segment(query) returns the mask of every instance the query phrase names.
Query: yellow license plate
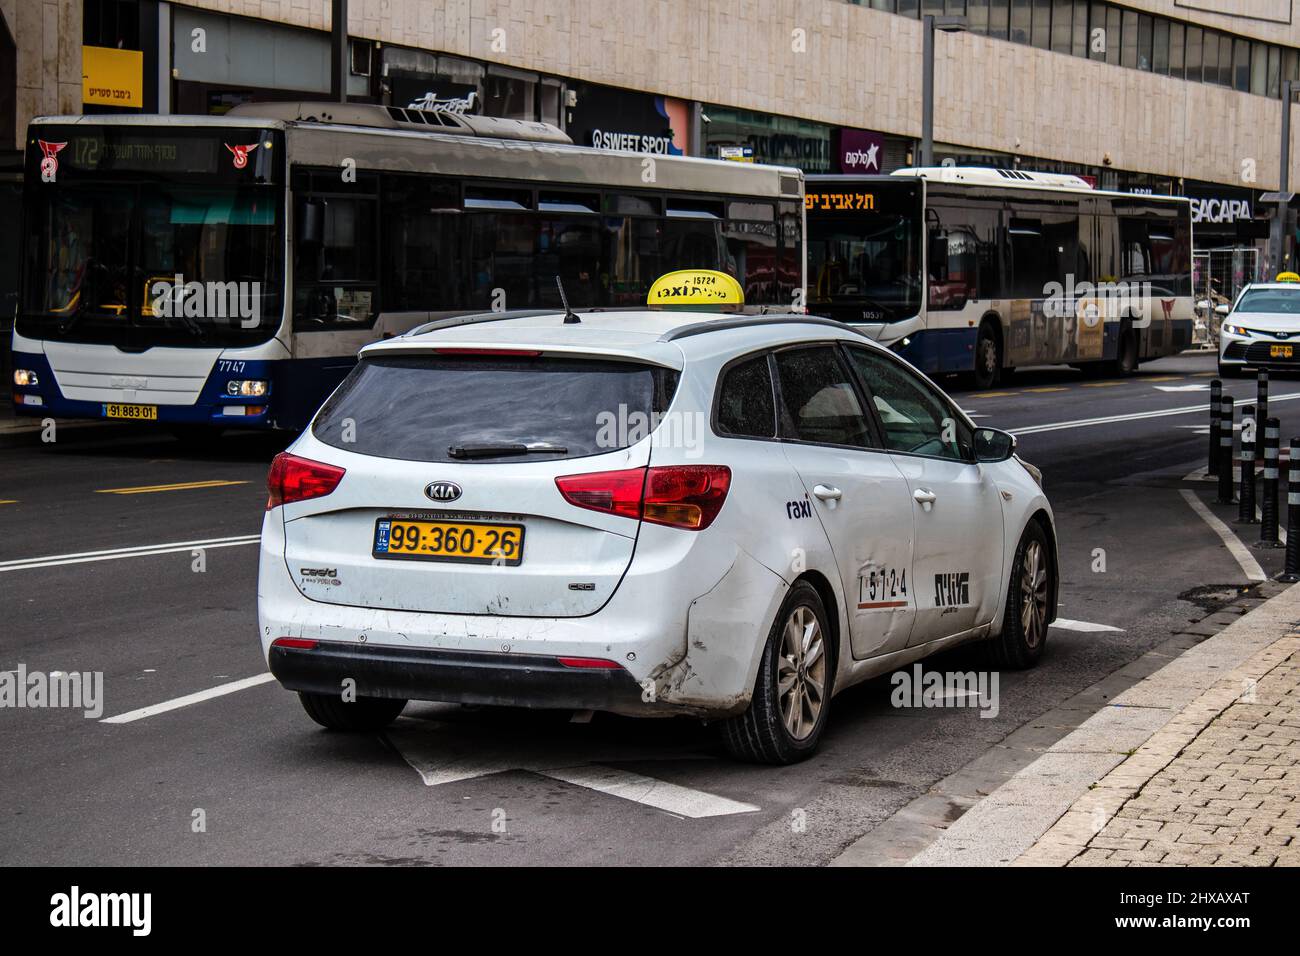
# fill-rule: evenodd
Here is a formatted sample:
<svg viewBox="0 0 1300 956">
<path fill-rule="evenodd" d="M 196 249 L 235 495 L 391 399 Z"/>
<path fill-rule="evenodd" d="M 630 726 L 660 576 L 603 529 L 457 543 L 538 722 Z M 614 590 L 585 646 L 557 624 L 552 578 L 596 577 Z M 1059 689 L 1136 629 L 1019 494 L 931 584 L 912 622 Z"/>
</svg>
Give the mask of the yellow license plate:
<svg viewBox="0 0 1300 956">
<path fill-rule="evenodd" d="M 157 406 L 124 404 L 110 404 L 104 404 L 104 417 L 111 418 L 141 420 L 157 420 L 158 412 Z"/>
<path fill-rule="evenodd" d="M 1293 346 L 1289 345 L 1270 345 L 1270 358 L 1292 358 L 1293 354 Z"/>
<path fill-rule="evenodd" d="M 467 563 L 515 566 L 521 564 L 524 530 L 522 525 L 475 522 L 459 522 L 390 518 L 382 518 L 376 522 L 372 554 L 378 558 L 450 561 Z"/>
</svg>

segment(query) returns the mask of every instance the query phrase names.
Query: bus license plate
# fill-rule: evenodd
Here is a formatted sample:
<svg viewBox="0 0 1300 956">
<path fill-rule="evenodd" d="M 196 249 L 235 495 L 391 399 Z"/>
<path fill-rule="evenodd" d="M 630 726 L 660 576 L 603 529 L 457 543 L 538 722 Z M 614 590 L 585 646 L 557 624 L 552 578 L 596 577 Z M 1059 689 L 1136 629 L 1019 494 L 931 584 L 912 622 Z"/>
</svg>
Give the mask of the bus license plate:
<svg viewBox="0 0 1300 956">
<path fill-rule="evenodd" d="M 145 405 L 119 404 L 110 403 L 104 405 L 104 417 L 109 418 L 140 420 L 157 420 L 158 412 L 157 406 Z"/>
<path fill-rule="evenodd" d="M 440 561 L 515 566 L 521 564 L 524 529 L 521 525 L 472 522 L 455 522 L 389 518 L 382 518 L 376 522 L 372 552 L 375 558 Z"/>
</svg>

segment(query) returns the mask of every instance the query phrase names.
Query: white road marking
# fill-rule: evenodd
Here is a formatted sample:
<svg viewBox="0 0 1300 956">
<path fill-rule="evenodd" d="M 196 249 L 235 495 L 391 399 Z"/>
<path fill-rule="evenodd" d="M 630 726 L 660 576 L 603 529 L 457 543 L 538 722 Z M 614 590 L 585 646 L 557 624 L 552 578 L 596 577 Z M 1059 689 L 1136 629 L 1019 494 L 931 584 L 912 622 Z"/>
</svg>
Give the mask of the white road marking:
<svg viewBox="0 0 1300 956">
<path fill-rule="evenodd" d="M 1155 410 L 1110 416 L 1013 428 L 1007 430 L 1016 436 L 1122 422 L 1196 413 L 1205 413 L 1209 411 L 1209 405 L 1205 404 L 1171 409 Z M 1270 404 L 1285 401 L 1300 399 L 1300 392 L 1270 397 Z M 1243 398 L 1235 402 L 1240 405 L 1251 404 L 1253 400 Z"/>
<path fill-rule="evenodd" d="M 753 812 L 761 808 L 707 792 L 585 760 L 596 755 L 589 746 L 556 746 L 537 742 L 507 749 L 495 743 L 476 745 L 477 736 L 467 742 L 458 741 L 453 746 L 439 737 L 452 725 L 401 719 L 387 733 L 387 738 L 427 786 L 437 786 L 512 771 L 526 771 L 647 806 L 682 817 L 696 818 Z M 599 754 L 606 759 L 700 759 L 698 755 L 669 753 L 620 746 L 616 751 Z M 476 736 L 476 729 L 457 723 L 456 728 Z M 458 753 L 452 746 L 470 747 Z"/>
<path fill-rule="evenodd" d="M 181 552 L 199 549 L 213 549 L 255 544 L 260 541 L 260 535 L 244 535 L 230 537 L 178 542 L 87 552 L 65 554 L 0 562 L 0 572 L 13 571 L 87 563 Z"/>
<path fill-rule="evenodd" d="M 1108 625 L 1097 623 L 1058 618 L 1050 626 L 1080 632 L 1116 632 L 1123 633 L 1125 629 Z"/>
<path fill-rule="evenodd" d="M 692 819 L 759 811 L 759 807 L 701 791 L 658 780 L 628 771 L 596 765 L 540 770 L 543 775 L 571 784 L 604 793 Z"/>
<path fill-rule="evenodd" d="M 1221 539 L 1248 579 L 1252 581 L 1264 581 L 1268 579 L 1262 568 L 1247 548 L 1228 526 L 1223 522 L 1191 491 L 1183 489 L 1180 493 L 1191 507 Z"/>
<path fill-rule="evenodd" d="M 1155 385 L 1154 388 L 1163 392 L 1180 392 L 1203 391 L 1208 390 L 1210 386 L 1207 382 L 1206 384 L 1196 384 L 1176 386 Z"/>
<path fill-rule="evenodd" d="M 209 689 L 100 720 L 99 722 L 113 724 L 123 724 L 175 710 L 211 699 L 270 682 L 276 678 L 268 672 L 262 674 L 220 685 Z"/>
</svg>

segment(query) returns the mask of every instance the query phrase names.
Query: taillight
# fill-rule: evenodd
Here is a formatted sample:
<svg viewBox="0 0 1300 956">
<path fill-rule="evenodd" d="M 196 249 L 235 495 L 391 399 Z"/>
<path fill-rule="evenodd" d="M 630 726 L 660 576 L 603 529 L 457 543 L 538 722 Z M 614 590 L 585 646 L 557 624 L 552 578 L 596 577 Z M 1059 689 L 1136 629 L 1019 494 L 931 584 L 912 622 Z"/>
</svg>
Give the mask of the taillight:
<svg viewBox="0 0 1300 956">
<path fill-rule="evenodd" d="M 605 659 L 578 657 L 558 657 L 557 661 L 565 667 L 577 669 L 617 669 L 621 667 L 617 662 Z"/>
<path fill-rule="evenodd" d="M 708 527 L 720 512 L 729 489 L 731 473 L 729 467 L 714 465 L 681 465 L 621 470 L 560 477 L 556 479 L 557 487 L 568 502 L 578 507 L 690 530 L 702 530 Z"/>
<path fill-rule="evenodd" d="M 315 649 L 319 642 L 313 639 L 309 639 L 282 637 L 273 641 L 273 646 L 296 649 Z"/>
<path fill-rule="evenodd" d="M 639 519 L 641 512 L 642 492 L 646 474 L 645 468 L 592 473 L 555 478 L 559 491 L 568 502 L 582 508 Z"/>
<path fill-rule="evenodd" d="M 298 457 L 285 451 L 275 456 L 268 477 L 269 496 L 266 510 L 285 504 L 326 496 L 335 490 L 345 473 L 345 469 L 335 466 Z"/>
</svg>

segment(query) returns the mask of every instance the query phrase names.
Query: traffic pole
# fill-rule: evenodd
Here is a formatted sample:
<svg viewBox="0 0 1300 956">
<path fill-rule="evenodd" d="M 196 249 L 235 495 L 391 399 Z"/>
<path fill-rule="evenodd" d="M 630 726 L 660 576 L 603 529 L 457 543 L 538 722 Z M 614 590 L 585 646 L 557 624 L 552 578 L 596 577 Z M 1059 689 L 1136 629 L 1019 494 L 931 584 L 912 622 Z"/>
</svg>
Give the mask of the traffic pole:
<svg viewBox="0 0 1300 956">
<path fill-rule="evenodd" d="M 1233 502 L 1233 454 L 1232 456 L 1234 403 L 1232 397 L 1223 397 L 1221 401 L 1220 408 L 1218 472 L 1218 503 L 1229 504 Z"/>
<path fill-rule="evenodd" d="M 1219 440 L 1219 421 L 1222 392 L 1222 381 L 1217 378 L 1211 381 L 1209 451 L 1207 469 L 1207 475 L 1214 476 L 1218 474 Z"/>
<path fill-rule="evenodd" d="M 1257 374 L 1257 422 L 1264 422 L 1268 417 L 1269 383 L 1269 374 L 1267 369 L 1260 369 Z"/>
<path fill-rule="evenodd" d="M 1240 482 L 1238 523 L 1251 524 L 1256 522 L 1255 465 L 1255 432 L 1257 419 L 1254 406 L 1248 405 L 1243 407 L 1241 430 L 1239 462 L 1240 466 Z"/>
<path fill-rule="evenodd" d="M 1293 463 L 1300 462 L 1300 438 L 1293 437 L 1289 443 L 1290 453 L 1288 466 L 1287 497 L 1287 537 L 1284 573 L 1278 579 L 1284 582 L 1293 583 L 1300 581 L 1300 467 L 1296 467 Z"/>
<path fill-rule="evenodd" d="M 1261 502 L 1261 531 L 1258 547 L 1268 548 L 1279 546 L 1278 525 L 1278 465 L 1280 437 L 1280 424 L 1277 418 L 1269 418 L 1264 421 L 1264 449 L 1263 498 Z"/>
</svg>

